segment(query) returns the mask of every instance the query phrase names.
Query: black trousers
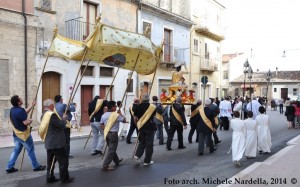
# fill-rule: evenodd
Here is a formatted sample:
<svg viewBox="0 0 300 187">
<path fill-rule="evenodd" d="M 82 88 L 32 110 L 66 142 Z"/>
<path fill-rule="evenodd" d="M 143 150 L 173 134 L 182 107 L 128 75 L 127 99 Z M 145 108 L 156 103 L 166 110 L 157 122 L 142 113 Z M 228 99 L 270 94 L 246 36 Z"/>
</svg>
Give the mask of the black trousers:
<svg viewBox="0 0 300 187">
<path fill-rule="evenodd" d="M 197 129 L 197 124 L 192 124 L 191 122 L 191 128 L 189 132 L 188 139 L 188 140 L 191 144 L 192 140 L 192 138 L 195 131 L 196 131 L 196 142 L 198 142 L 198 133 L 196 127 Z"/>
<path fill-rule="evenodd" d="M 214 146 L 212 140 L 212 132 L 199 132 L 198 137 L 199 142 L 198 143 L 198 154 L 203 154 L 204 152 L 204 147 L 205 141 L 208 147 L 209 147 L 211 152 L 214 150 Z"/>
<path fill-rule="evenodd" d="M 168 122 L 169 122 L 168 118 L 165 118 L 164 116 L 164 128 L 168 136 L 170 135 L 168 135 L 169 133 L 169 126 Z"/>
<path fill-rule="evenodd" d="M 126 139 L 127 142 L 131 142 L 131 137 L 134 131 L 135 129 L 138 134 L 138 130 L 136 125 L 132 123 L 130 123 L 130 126 Z"/>
<path fill-rule="evenodd" d="M 67 153 L 67 155 L 70 155 L 70 139 L 71 129 L 67 128 L 66 127 L 64 131 L 66 136 L 66 140 L 67 146 L 66 145 L 65 149 Z"/>
<path fill-rule="evenodd" d="M 228 117 L 220 117 L 220 118 L 222 122 L 220 125 L 220 126 L 221 131 L 223 127 L 224 130 L 229 130 L 229 122 Z"/>
<path fill-rule="evenodd" d="M 109 166 L 109 165 L 113 160 L 115 164 L 119 164 L 119 160 L 118 156 L 116 152 L 118 145 L 118 133 L 116 132 L 109 132 L 107 135 L 106 139 L 108 148 L 108 151 L 105 158 L 103 162 L 103 167 Z"/>
<path fill-rule="evenodd" d="M 154 132 L 155 131 L 149 130 L 140 130 L 139 133 L 139 143 L 136 152 L 135 156 L 136 156 L 139 158 L 141 158 L 145 151 L 145 153 L 144 163 L 150 163 L 152 159 L 153 151 Z"/>
<path fill-rule="evenodd" d="M 47 171 L 46 178 L 47 182 L 49 182 L 55 178 L 54 175 L 54 170 L 56 161 L 58 162 L 59 166 L 59 173 L 61 182 L 65 182 L 65 181 L 69 180 L 69 173 L 68 171 L 69 159 L 67 154 L 65 148 L 61 148 L 57 149 L 47 149 Z M 53 161 L 53 166 L 51 171 L 50 171 L 52 163 Z M 55 158 L 54 163 L 53 160 L 54 156 Z"/>
<path fill-rule="evenodd" d="M 177 130 L 178 142 L 178 148 L 183 147 L 183 126 L 181 125 L 172 125 L 171 123 L 169 133 L 166 146 L 168 150 L 170 147 L 171 149 L 171 144 L 175 133 Z"/>
</svg>

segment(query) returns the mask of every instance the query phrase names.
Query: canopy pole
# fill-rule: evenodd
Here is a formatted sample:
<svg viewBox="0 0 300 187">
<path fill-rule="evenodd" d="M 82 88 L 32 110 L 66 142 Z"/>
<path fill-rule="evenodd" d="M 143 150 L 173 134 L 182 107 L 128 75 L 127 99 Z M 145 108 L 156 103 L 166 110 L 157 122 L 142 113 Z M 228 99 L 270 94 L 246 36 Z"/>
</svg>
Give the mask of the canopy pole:
<svg viewBox="0 0 300 187">
<path fill-rule="evenodd" d="M 78 70 L 77 75 L 75 81 L 73 85 L 73 88 L 75 87 L 77 81 L 81 68 L 81 67 L 83 64 L 83 62 L 85 58 L 87 51 L 87 47 L 85 47 L 84 55 L 83 55 L 80 66 Z M 66 115 L 68 109 L 71 101 L 71 96 L 73 95 L 74 89 L 73 89 L 72 89 L 69 99 L 68 103 L 65 110 L 64 115 Z M 54 163 L 55 157 L 54 155 L 53 159 L 50 169 L 50 171 L 52 171 Z M 80 84 L 80 82 L 77 83 Z"/>
<path fill-rule="evenodd" d="M 104 99 L 107 99 L 108 95 L 111 91 L 112 86 L 118 73 L 120 68 L 118 67 L 116 74 L 113 79 L 110 85 L 108 92 L 107 91 L 106 95 Z"/>
<path fill-rule="evenodd" d="M 151 85 L 149 91 L 149 93 L 148 93 L 150 97 L 151 93 L 151 92 L 153 85 L 156 74 L 159 62 L 157 60 L 157 63 L 155 67 L 155 71 L 152 79 Z"/>
<path fill-rule="evenodd" d="M 75 81 L 73 85 L 73 88 L 74 88 L 78 79 L 80 72 L 82 66 L 86 55 L 87 53 L 87 49 L 89 48 L 85 47 L 84 55 L 83 55 L 80 66 L 77 73 Z M 76 92 L 74 92 L 74 89 L 72 89 L 68 102 L 68 103 L 65 110 L 64 114 L 66 114 L 70 104 L 71 100 L 71 98 L 73 94 L 73 92 L 75 96 Z M 80 82 L 77 83 L 80 84 Z M 81 79 L 80 80 L 81 82 Z"/>
<path fill-rule="evenodd" d="M 43 74 L 45 70 L 46 64 L 47 64 L 50 52 L 50 49 L 49 49 L 46 57 L 45 62 L 43 66 L 43 67 L 39 80 L 36 92 L 34 99 L 34 101 L 36 101 L 40 85 L 42 80 Z M 57 35 L 58 29 L 56 25 L 53 30 L 53 37 L 51 41 L 50 48 L 51 48 L 53 42 Z M 25 149 L 23 146 L 22 160 L 21 158 L 20 169 L 19 169 L 21 172 L 22 168 L 24 158 L 25 150 Z M 36 106 L 32 106 L 30 114 L 30 118 L 28 119 L 32 119 L 33 115 L 34 107 Z"/>
<path fill-rule="evenodd" d="M 130 84 L 132 76 L 133 76 L 133 72 L 135 71 L 136 67 L 140 54 L 140 51 L 137 56 L 133 70 L 131 72 L 130 78 L 128 82 L 124 93 L 122 98 L 121 103 L 123 103 L 123 101 L 127 92 L 127 90 Z M 103 159 L 107 148 L 107 143 L 106 145 L 102 156 L 102 160 Z"/>
<path fill-rule="evenodd" d="M 105 100 L 106 100 L 108 95 L 111 90 L 111 88 L 117 75 L 119 71 L 119 68 L 118 68 L 116 73 L 110 85 L 110 87 L 104 99 Z M 83 148 L 84 150 L 90 138 L 92 131 L 93 130 L 91 130 L 85 144 Z"/>
<path fill-rule="evenodd" d="M 90 59 L 87 63 L 87 64 L 81 74 L 79 82 L 76 87 L 75 92 L 73 93 L 76 93 L 71 96 L 71 101 L 73 101 L 76 94 L 79 86 L 80 86 L 81 81 L 88 66 L 90 62 Z"/>
</svg>

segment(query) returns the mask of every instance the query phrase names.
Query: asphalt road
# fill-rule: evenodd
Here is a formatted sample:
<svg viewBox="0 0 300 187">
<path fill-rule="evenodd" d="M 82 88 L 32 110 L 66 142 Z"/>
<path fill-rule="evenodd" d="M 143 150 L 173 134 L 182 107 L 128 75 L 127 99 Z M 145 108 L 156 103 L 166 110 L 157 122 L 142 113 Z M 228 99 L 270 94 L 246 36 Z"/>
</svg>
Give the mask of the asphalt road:
<svg viewBox="0 0 300 187">
<path fill-rule="evenodd" d="M 209 179 L 218 180 L 224 180 L 231 177 L 253 163 L 262 161 L 286 146 L 286 142 L 300 134 L 300 129 L 287 129 L 287 123 L 284 115 L 280 115 L 278 111 L 267 111 L 271 118 L 272 154 L 258 154 L 256 159 L 242 159 L 242 167 L 238 168 L 233 165 L 231 158 L 231 154 L 227 154 L 231 143 L 231 131 L 218 131 L 219 138 L 223 141 L 217 147 L 217 151 L 211 154 L 207 149 L 203 156 L 197 156 L 197 143 L 187 144 L 187 137 L 188 129 L 184 133 L 184 140 L 187 148 L 183 150 L 177 150 L 177 141 L 175 138 L 172 145 L 173 151 L 166 151 L 165 145 L 158 145 L 158 140 L 155 141 L 153 160 L 156 162 L 150 166 L 136 165 L 131 158 L 134 148 L 133 144 L 129 145 L 122 141 L 119 142 L 118 155 L 124 159 L 121 165 L 115 170 L 106 172 L 101 170 L 102 161 L 100 156 L 90 156 L 89 144 L 85 150 L 82 150 L 86 139 L 73 139 L 71 142 L 71 154 L 75 156 L 70 161 L 70 176 L 75 176 L 75 181 L 67 186 L 81 187 L 85 185 L 91 187 L 100 185 L 105 187 L 112 186 L 181 186 L 216 186 L 216 184 L 202 184 Z M 61 183 L 50 184 L 46 184 L 45 179 L 45 171 L 39 172 L 32 172 L 29 160 L 27 156 L 25 157 L 22 171 L 11 174 L 5 174 L 5 165 L 11 153 L 12 148 L 5 148 L 0 150 L 1 155 L 0 159 L 1 169 L 0 175 L 1 177 L 0 186 L 61 186 Z M 46 153 L 43 144 L 36 144 L 36 152 L 39 162 L 43 164 L 46 163 Z M 19 166 L 18 162 L 15 166 Z M 58 171 L 56 166 L 56 173 Z"/>
</svg>

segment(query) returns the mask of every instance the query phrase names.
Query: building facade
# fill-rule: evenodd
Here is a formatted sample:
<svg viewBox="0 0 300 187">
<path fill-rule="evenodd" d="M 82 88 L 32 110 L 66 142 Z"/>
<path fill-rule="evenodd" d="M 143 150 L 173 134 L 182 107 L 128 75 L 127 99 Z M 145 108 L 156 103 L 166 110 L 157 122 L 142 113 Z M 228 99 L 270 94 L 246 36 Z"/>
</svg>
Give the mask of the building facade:
<svg viewBox="0 0 300 187">
<path fill-rule="evenodd" d="M 189 18 L 189 14 L 188 14 L 190 6 L 189 1 L 184 2 L 167 0 L 162 1 L 146 0 L 141 2 L 141 16 L 139 20 L 139 33 L 143 33 L 148 25 L 151 27 L 149 36 L 155 45 L 163 45 L 163 53 L 161 61 L 157 68 L 156 74 L 149 75 L 147 76 L 139 75 L 140 88 L 142 88 L 139 93 L 145 92 L 149 93 L 151 88 L 151 95 L 161 95 L 161 89 L 165 87 L 166 91 L 171 84 L 172 73 L 175 69 L 175 66 L 182 65 L 182 71 L 185 72 L 184 77 L 187 83 L 189 82 L 188 77 L 188 67 L 190 63 L 189 57 L 190 51 L 189 47 L 190 37 L 190 29 L 192 22 Z"/>
<path fill-rule="evenodd" d="M 198 95 L 200 99 L 203 99 L 211 97 L 220 97 L 222 88 L 221 80 L 222 64 L 222 53 L 221 42 L 224 38 L 223 33 L 222 17 L 225 7 L 216 1 L 214 0 L 191 0 L 191 13 L 190 11 L 191 20 L 195 23 L 191 29 L 190 46 L 191 50 L 191 54 L 190 79 L 192 84 L 196 85 L 196 95 Z M 201 82 L 201 78 L 205 75 L 208 79 L 206 86 Z"/>
<path fill-rule="evenodd" d="M 1 40 L 0 51 L 0 130 L 10 130 L 11 126 L 9 122 L 9 113 L 12 106 L 10 100 L 13 95 L 19 95 L 24 101 L 23 107 L 30 105 L 34 98 L 37 89 L 35 76 L 36 72 L 34 59 L 36 54 L 37 36 L 41 31 L 41 29 L 38 25 L 37 18 L 34 14 L 34 0 L 19 0 L 17 1 L 0 1 L 0 36 Z M 33 118 L 35 118 L 37 114 L 33 114 Z"/>
</svg>

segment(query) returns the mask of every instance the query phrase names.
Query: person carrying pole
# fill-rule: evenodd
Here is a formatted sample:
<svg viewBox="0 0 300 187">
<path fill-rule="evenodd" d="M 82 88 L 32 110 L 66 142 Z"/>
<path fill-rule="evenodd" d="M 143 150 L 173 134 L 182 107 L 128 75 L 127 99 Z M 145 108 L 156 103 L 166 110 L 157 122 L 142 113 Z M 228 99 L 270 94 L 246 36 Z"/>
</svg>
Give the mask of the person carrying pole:
<svg viewBox="0 0 300 187">
<path fill-rule="evenodd" d="M 139 141 L 137 149 L 135 153 L 134 159 L 137 164 L 141 163 L 140 162 L 140 159 L 144 153 L 145 151 L 144 165 L 146 166 L 151 165 L 155 162 L 153 161 L 152 160 L 153 151 L 154 131 L 156 130 L 156 126 L 154 122 L 153 123 L 153 119 L 156 113 L 156 106 L 154 105 L 149 103 L 150 99 L 149 94 L 145 93 L 142 97 L 141 101 L 142 101 L 136 108 L 134 112 L 135 120 L 135 124 L 136 122 L 139 131 L 139 135 L 138 137 Z"/>
<path fill-rule="evenodd" d="M 6 172 L 9 173 L 17 172 L 19 170 L 15 168 L 14 167 L 15 163 L 23 147 L 24 146 L 28 153 L 29 158 L 30 158 L 33 170 L 34 171 L 43 171 L 46 167 L 47 166 L 40 165 L 37 160 L 36 158 L 33 140 L 31 135 L 31 131 L 30 124 L 31 124 L 33 120 L 31 119 L 27 119 L 27 115 L 36 103 L 37 102 L 33 101 L 31 106 L 25 109 L 21 107 L 23 104 L 23 100 L 18 95 L 14 95 L 11 99 L 11 103 L 13 106 L 10 111 L 10 118 L 13 128 L 13 137 L 15 145 L 14 149 L 7 164 L 6 168 Z"/>
<path fill-rule="evenodd" d="M 108 111 L 102 115 L 100 122 L 101 127 L 104 131 L 104 137 L 107 143 L 108 148 L 108 152 L 103 162 L 103 170 L 112 170 L 119 166 L 119 164 L 124 160 L 119 158 L 116 152 L 118 144 L 118 133 L 120 125 L 120 122 L 126 123 L 126 119 L 122 114 L 120 110 L 120 108 L 116 113 L 116 110 L 117 106 L 115 101 L 109 101 L 107 104 L 107 109 Z M 115 164 L 115 167 L 109 165 L 113 160 Z"/>
<path fill-rule="evenodd" d="M 45 142 L 45 147 L 47 151 L 47 166 L 46 183 L 52 183 L 56 182 L 60 180 L 63 183 L 70 183 L 74 181 L 74 177 L 70 177 L 68 169 L 69 163 L 69 158 L 65 148 L 67 146 L 66 135 L 64 129 L 66 128 L 68 115 L 63 114 L 61 119 L 53 112 L 54 108 L 54 103 L 52 99 L 48 99 L 43 102 L 44 107 L 44 111 L 41 120 L 41 124 L 38 133 L 43 141 Z M 60 179 L 56 178 L 54 175 L 55 162 L 58 161 L 59 165 L 59 171 Z"/>
<path fill-rule="evenodd" d="M 99 96 L 95 96 L 95 97 L 88 105 L 88 111 L 90 122 L 91 127 L 93 135 L 92 150 L 91 155 L 93 155 L 93 156 L 98 154 L 102 155 L 103 154 L 101 150 L 102 150 L 104 146 L 104 142 L 103 131 L 100 127 L 100 122 L 101 118 L 105 111 L 106 110 L 107 102 L 106 100 L 100 99 L 100 97 Z"/>
</svg>

